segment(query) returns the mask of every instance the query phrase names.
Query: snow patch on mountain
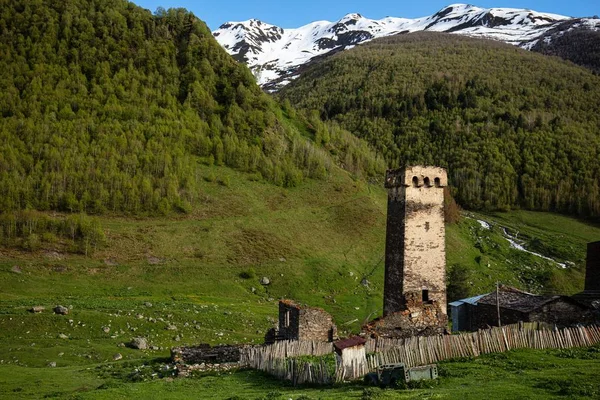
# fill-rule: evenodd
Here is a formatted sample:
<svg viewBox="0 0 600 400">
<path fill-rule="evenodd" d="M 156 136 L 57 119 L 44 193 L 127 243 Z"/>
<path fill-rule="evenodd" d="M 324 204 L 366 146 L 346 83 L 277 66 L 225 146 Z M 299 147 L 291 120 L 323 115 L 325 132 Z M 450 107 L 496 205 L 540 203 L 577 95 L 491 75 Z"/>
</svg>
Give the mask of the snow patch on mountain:
<svg viewBox="0 0 600 400">
<path fill-rule="evenodd" d="M 356 13 L 347 14 L 338 21 L 316 21 L 301 27 L 292 29 L 284 29 L 255 19 L 239 22 L 229 22 L 220 26 L 213 34 L 219 43 L 236 59 L 247 64 L 255 75 L 259 84 L 263 86 L 277 82 L 275 88 L 285 84 L 298 75 L 299 68 L 315 58 L 329 53 L 347 49 L 379 37 L 421 31 L 447 32 L 475 37 L 481 37 L 498 40 L 530 49 L 546 32 L 559 24 L 572 18 L 560 15 L 513 8 L 482 8 L 466 4 L 451 4 L 433 15 L 414 19 L 388 17 L 378 20 L 370 19 Z M 580 24 L 585 24 L 595 29 L 599 28 L 598 20 L 582 18 Z"/>
</svg>

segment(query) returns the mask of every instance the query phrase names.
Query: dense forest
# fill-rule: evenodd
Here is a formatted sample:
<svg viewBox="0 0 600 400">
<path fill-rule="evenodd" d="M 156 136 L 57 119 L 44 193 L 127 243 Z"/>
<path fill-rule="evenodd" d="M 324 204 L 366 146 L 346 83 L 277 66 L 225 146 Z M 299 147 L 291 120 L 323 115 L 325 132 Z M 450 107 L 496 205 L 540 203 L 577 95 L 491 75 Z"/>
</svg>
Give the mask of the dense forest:
<svg viewBox="0 0 600 400">
<path fill-rule="evenodd" d="M 0 143 L 0 211 L 31 209 L 94 213 L 112 212 L 145 213 L 188 212 L 199 195 L 203 178 L 197 174 L 197 163 L 230 166 L 277 185 L 294 186 L 306 178 L 323 178 L 334 163 L 346 166 L 353 173 L 375 173 L 383 168 L 368 146 L 333 124 L 311 123 L 311 116 L 297 115 L 291 107 L 281 107 L 257 86 L 249 69 L 235 62 L 217 43 L 204 23 L 184 9 L 159 9 L 153 14 L 124 0 L 8 0 L 0 7 Z M 324 139 L 317 146 L 312 139 L 317 135 Z"/>
<path fill-rule="evenodd" d="M 567 21 L 547 33 L 533 46 L 531 50 L 548 55 L 557 56 L 566 59 L 589 69 L 597 74 L 600 74 L 600 32 L 582 27 L 574 28 L 573 25 L 577 23 L 572 21 Z"/>
<path fill-rule="evenodd" d="M 457 201 L 465 207 L 477 209 L 508 209 L 521 207 L 534 210 L 550 210 L 588 216 L 600 216 L 600 78 L 588 71 L 565 61 L 522 50 L 499 42 L 461 37 L 456 35 L 422 32 L 379 39 L 333 56 L 308 68 L 304 74 L 281 91 L 280 97 L 305 110 L 316 110 L 323 119 L 334 121 L 369 142 L 391 168 L 414 163 L 434 164 L 447 167 Z"/>
</svg>

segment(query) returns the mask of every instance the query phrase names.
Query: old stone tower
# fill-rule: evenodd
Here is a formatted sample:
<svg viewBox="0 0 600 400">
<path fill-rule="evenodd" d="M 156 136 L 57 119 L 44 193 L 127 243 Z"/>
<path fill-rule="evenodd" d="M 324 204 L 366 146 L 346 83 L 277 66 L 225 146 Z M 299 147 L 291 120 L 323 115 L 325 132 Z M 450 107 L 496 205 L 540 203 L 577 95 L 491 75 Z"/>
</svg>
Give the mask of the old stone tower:
<svg viewBox="0 0 600 400">
<path fill-rule="evenodd" d="M 409 312 L 411 316 L 420 314 L 426 310 L 431 320 L 440 326 L 447 320 L 446 311 L 445 252 L 444 201 L 443 189 L 447 184 L 447 175 L 445 169 L 437 167 L 414 166 L 400 169 L 387 171 L 385 186 L 388 191 L 387 226 L 385 262 L 384 306 L 384 316 L 398 312 Z"/>
</svg>

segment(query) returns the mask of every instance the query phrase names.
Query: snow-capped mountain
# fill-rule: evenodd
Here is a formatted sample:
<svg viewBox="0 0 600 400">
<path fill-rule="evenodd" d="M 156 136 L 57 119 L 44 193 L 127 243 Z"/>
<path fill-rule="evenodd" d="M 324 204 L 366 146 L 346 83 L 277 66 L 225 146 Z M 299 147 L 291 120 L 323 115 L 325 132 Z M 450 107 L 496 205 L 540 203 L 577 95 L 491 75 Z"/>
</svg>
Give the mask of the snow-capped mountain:
<svg viewBox="0 0 600 400">
<path fill-rule="evenodd" d="M 212 33 L 220 44 L 239 61 L 247 64 L 254 73 L 259 84 L 271 90 L 286 84 L 297 75 L 300 67 L 317 57 L 341 50 L 348 49 L 360 43 L 379 37 L 425 30 L 430 31 L 445 32 L 494 39 L 531 49 L 545 33 L 565 22 L 575 18 L 523 9 L 501 8 L 482 8 L 465 4 L 453 4 L 430 16 L 414 19 L 387 17 L 380 20 L 372 20 L 357 14 L 348 14 L 337 22 L 317 21 L 295 29 L 285 29 L 254 19 L 241 22 L 227 22 Z M 577 19 L 581 25 L 593 29 L 600 29 L 600 19 Z"/>
</svg>

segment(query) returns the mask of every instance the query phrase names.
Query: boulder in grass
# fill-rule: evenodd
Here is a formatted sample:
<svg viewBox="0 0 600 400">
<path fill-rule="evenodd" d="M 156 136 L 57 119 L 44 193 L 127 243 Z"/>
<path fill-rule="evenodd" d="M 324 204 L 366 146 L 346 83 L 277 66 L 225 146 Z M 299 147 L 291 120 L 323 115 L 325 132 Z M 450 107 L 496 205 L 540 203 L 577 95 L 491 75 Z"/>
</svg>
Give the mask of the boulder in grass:
<svg viewBox="0 0 600 400">
<path fill-rule="evenodd" d="M 121 360 L 123 357 L 121 353 L 117 353 L 113 355 L 113 360 L 116 361 Z"/>
<path fill-rule="evenodd" d="M 269 278 L 265 276 L 266 277 L 262 277 L 260 281 L 261 285 L 267 286 L 268 285 L 271 283 Z"/>
<path fill-rule="evenodd" d="M 69 314 L 69 310 L 68 308 L 61 305 L 57 305 L 53 310 L 55 314 L 64 315 L 65 315 Z"/>
<path fill-rule="evenodd" d="M 33 313 L 40 313 L 44 311 L 45 309 L 45 307 L 41 306 L 34 306 L 28 310 Z"/>
<path fill-rule="evenodd" d="M 148 343 L 146 339 L 142 337 L 136 337 L 130 342 L 129 347 L 136 349 L 143 350 L 145 350 L 149 348 Z"/>
</svg>

